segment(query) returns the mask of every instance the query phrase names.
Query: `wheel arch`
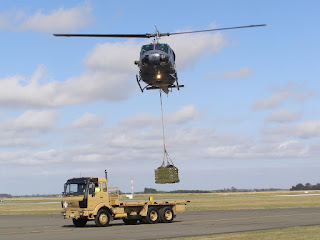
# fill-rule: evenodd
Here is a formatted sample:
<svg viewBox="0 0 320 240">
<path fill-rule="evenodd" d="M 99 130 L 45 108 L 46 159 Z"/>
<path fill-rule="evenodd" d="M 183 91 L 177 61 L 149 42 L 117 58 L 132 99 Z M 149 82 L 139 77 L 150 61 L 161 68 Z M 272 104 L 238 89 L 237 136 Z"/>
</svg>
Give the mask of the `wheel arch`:
<svg viewBox="0 0 320 240">
<path fill-rule="evenodd" d="M 111 216 L 113 216 L 113 214 L 110 208 L 108 208 L 110 207 L 104 204 L 100 204 L 98 205 L 97 205 L 94 211 L 94 215 L 97 215 L 100 210 L 102 209 L 107 211 L 110 215 Z"/>
</svg>

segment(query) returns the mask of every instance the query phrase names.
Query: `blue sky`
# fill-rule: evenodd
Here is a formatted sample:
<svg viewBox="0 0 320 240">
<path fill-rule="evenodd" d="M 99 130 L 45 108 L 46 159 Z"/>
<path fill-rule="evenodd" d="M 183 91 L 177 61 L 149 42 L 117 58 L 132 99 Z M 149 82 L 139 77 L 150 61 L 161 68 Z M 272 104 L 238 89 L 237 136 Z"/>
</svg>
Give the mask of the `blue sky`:
<svg viewBox="0 0 320 240">
<path fill-rule="evenodd" d="M 124 191 L 130 191 L 130 178 L 134 176 L 136 190 L 152 187 L 162 190 L 187 189 L 252 188 L 267 188 L 271 187 L 288 188 L 300 182 L 318 183 L 320 135 L 319 84 L 320 31 L 317 25 L 320 19 L 318 12 L 320 3 L 316 1 L 205 1 L 188 2 L 178 1 L 162 1 L 158 3 L 147 1 L 3 1 L 0 10 L 0 33 L 2 42 L 0 64 L 0 130 L 0 192 L 15 194 L 47 193 L 60 192 L 66 179 L 83 175 L 102 176 L 105 168 L 109 169 L 110 183 Z M 135 80 L 138 68 L 132 63 L 139 58 L 139 47 L 150 40 L 87 38 L 54 38 L 51 33 L 153 33 L 155 23 L 161 32 L 171 32 L 267 23 L 267 27 L 168 37 L 160 40 L 169 43 L 176 53 L 179 82 L 186 87 L 179 91 L 175 90 L 164 98 L 167 150 L 180 171 L 181 183 L 171 185 L 155 185 L 153 170 L 160 165 L 162 160 L 162 144 L 159 97 L 158 91 L 140 92 Z"/>
</svg>

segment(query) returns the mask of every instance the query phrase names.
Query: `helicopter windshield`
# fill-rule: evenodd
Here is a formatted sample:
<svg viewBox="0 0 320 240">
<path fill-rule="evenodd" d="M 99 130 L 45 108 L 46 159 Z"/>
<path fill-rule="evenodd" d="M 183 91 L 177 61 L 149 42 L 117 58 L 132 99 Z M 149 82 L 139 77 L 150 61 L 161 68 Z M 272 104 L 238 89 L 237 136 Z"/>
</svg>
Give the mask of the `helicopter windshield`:
<svg viewBox="0 0 320 240">
<path fill-rule="evenodd" d="M 147 45 L 143 45 L 141 48 L 141 55 L 148 51 L 153 50 L 153 44 L 149 44 Z"/>
<path fill-rule="evenodd" d="M 156 44 L 155 47 L 156 50 L 160 50 L 165 52 L 168 53 L 168 45 L 166 44 Z"/>
</svg>

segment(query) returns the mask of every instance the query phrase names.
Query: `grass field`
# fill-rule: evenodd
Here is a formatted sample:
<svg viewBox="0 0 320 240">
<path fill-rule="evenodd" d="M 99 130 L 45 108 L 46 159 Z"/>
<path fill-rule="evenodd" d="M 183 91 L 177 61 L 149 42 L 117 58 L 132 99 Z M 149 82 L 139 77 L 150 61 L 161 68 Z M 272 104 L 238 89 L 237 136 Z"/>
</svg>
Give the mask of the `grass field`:
<svg viewBox="0 0 320 240">
<path fill-rule="evenodd" d="M 187 237 L 177 238 L 170 238 L 170 240 L 214 240 L 212 239 L 221 240 L 230 240 L 228 239 L 236 240 L 255 240 L 259 239 L 264 240 L 272 240 L 276 239 L 283 240 L 319 240 L 320 238 L 319 231 L 320 233 L 320 226 L 310 226 L 306 227 L 298 227 L 281 229 L 269 230 L 256 231 L 239 233 L 223 234 L 208 235 L 200 236 Z"/>
<path fill-rule="evenodd" d="M 304 192 L 278 191 L 276 192 L 264 192 L 242 193 L 224 193 L 180 194 L 147 194 L 135 195 L 134 200 L 147 200 L 149 196 L 153 196 L 154 200 L 161 199 L 184 199 L 192 201 L 187 206 L 187 211 L 208 210 L 258 209 L 283 208 L 297 208 L 320 207 L 320 196 L 304 195 Z M 0 215 L 21 214 L 59 214 L 61 211 L 61 198 L 14 198 L 12 199 L 4 199 L 4 204 L 0 204 Z M 309 193 L 319 193 L 320 191 L 309 191 Z M 289 196 L 295 194 L 301 194 L 301 196 Z M 126 199 L 123 194 L 120 199 L 122 200 Z M 285 195 L 275 197 L 273 195 Z"/>
<path fill-rule="evenodd" d="M 239 192 L 217 193 L 169 193 L 161 194 L 163 193 L 157 194 L 141 194 L 135 195 L 135 199 L 146 199 L 150 196 L 153 196 L 158 199 L 169 198 L 184 198 L 182 199 L 189 198 L 205 198 L 226 197 L 239 197 L 260 196 L 264 196 L 285 195 L 289 195 L 306 194 L 304 193 L 313 194 L 320 194 L 320 190 L 313 190 L 311 191 L 306 191 L 308 192 L 302 191 L 277 191 L 255 192 Z M 124 194 L 121 198 L 125 198 Z"/>
<path fill-rule="evenodd" d="M 21 203 L 36 202 L 40 202 L 38 203 L 45 202 L 50 202 L 61 201 L 61 198 L 56 197 L 48 198 L 50 197 L 43 198 L 45 197 L 23 197 L 21 198 L 9 198 L 3 199 L 5 203 Z"/>
</svg>

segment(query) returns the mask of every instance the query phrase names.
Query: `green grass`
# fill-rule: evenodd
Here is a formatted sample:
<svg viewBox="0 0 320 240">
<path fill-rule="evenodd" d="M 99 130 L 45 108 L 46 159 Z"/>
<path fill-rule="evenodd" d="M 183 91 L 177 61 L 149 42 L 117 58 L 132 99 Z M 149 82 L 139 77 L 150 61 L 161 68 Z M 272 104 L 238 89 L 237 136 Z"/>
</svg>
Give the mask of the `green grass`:
<svg viewBox="0 0 320 240">
<path fill-rule="evenodd" d="M 61 201 L 61 198 L 56 197 L 48 198 L 50 197 L 43 198 L 45 197 L 24 197 L 20 198 L 8 198 L 2 199 L 7 203 L 13 203 L 30 202 L 56 202 Z"/>
<path fill-rule="evenodd" d="M 195 211 L 200 210 L 224 210 L 247 209 L 262 209 L 285 208 L 301 208 L 320 207 L 320 196 L 300 196 L 298 197 L 261 197 L 239 198 L 226 198 L 204 199 L 192 199 L 190 203 L 187 206 L 187 210 L 191 210 Z"/>
<path fill-rule="evenodd" d="M 24 204 L 10 205 L 0 204 L 0 215 L 9 215 L 28 214 L 59 214 L 62 210 L 60 201 L 59 203 L 41 204 Z"/>
<path fill-rule="evenodd" d="M 191 202 L 187 204 L 186 211 L 209 210 L 225 210 L 248 209 L 261 209 L 284 208 L 301 208 L 320 207 L 320 196 L 307 196 L 290 197 L 286 196 L 276 197 L 272 197 L 269 195 L 283 195 L 302 194 L 305 192 L 277 191 L 275 192 L 264 192 L 242 193 L 203 193 L 199 194 L 191 193 L 185 194 L 181 193 L 169 194 L 143 194 L 134 196 L 134 200 L 148 200 L 148 196 L 153 196 L 154 200 L 165 199 L 181 199 L 190 200 Z M 22 198 L 4 199 L 4 203 L 18 203 L 14 205 L 6 204 L 0 204 L 0 215 L 21 214 L 58 214 L 62 211 L 60 202 L 62 198 L 36 198 Z M 40 204 L 42 202 L 56 202 L 58 203 Z M 319 193 L 319 191 L 309 191 L 309 193 Z M 121 200 L 126 199 L 124 195 L 121 195 Z M 35 202 L 39 204 L 27 204 L 31 202 Z"/>
<path fill-rule="evenodd" d="M 155 199 L 174 198 L 184 199 L 187 198 L 203 198 L 224 197 L 239 197 L 260 196 L 281 195 L 290 195 L 303 194 L 306 192 L 304 191 L 271 191 L 267 192 L 239 192 L 217 193 L 168 193 L 146 194 L 140 194 L 134 195 L 134 199 L 148 199 L 149 196 L 153 196 Z M 313 191 L 308 191 L 309 194 L 320 193 L 320 190 L 311 190 Z M 121 199 L 126 199 L 125 195 L 121 195 Z"/>
<path fill-rule="evenodd" d="M 185 194 L 181 193 L 169 194 L 143 194 L 134 196 L 134 200 L 147 200 L 149 196 L 153 196 L 154 200 L 161 199 L 181 199 L 190 200 L 186 208 L 187 211 L 210 210 L 225 210 L 248 209 L 261 209 L 284 208 L 301 208 L 320 207 L 320 196 L 311 196 L 307 195 L 303 196 L 304 191 L 276 191 L 274 192 L 247 192 L 243 193 L 239 192 L 233 193 L 189 193 Z M 286 195 L 286 196 L 274 197 L 270 197 L 273 195 Z M 310 191 L 307 193 L 319 193 L 320 191 Z M 289 196 L 287 195 L 294 195 L 296 194 L 302 194 L 302 196 Z M 120 198 L 125 200 L 125 195 Z"/>
<path fill-rule="evenodd" d="M 320 226 L 316 225 L 318 226 L 298 227 L 289 228 L 270 230 L 255 231 L 238 233 L 222 234 L 208 235 L 188 237 L 174 238 L 170 238 L 170 240 L 210 240 L 214 239 L 219 240 L 230 240 L 228 239 L 237 240 L 257 240 L 255 239 L 264 240 L 275 240 L 273 239 L 282 240 L 293 240 L 291 239 L 300 240 L 319 240 L 320 238 L 319 231 L 320 233 Z"/>
</svg>

